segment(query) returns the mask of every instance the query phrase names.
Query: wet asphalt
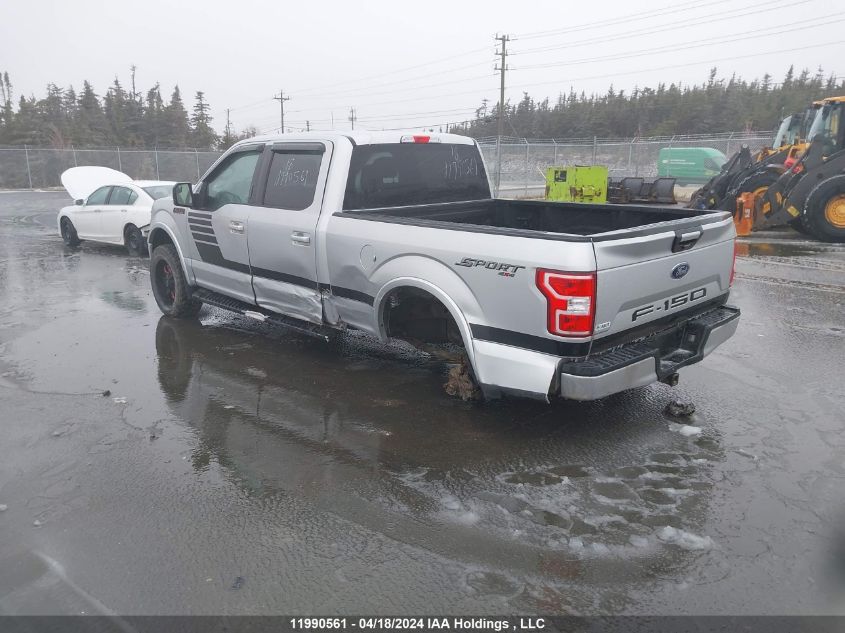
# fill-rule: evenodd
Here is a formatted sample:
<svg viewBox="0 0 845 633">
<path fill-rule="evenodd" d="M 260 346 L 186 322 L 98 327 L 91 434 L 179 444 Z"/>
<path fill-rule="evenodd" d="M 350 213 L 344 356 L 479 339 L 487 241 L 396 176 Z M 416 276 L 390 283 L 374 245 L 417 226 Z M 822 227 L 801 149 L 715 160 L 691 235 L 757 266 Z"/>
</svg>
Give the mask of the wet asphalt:
<svg viewBox="0 0 845 633">
<path fill-rule="evenodd" d="M 64 248 L 55 226 L 56 209 L 69 202 L 63 193 L 0 193 L 0 613 L 238 614 L 301 613 L 786 614 L 841 613 L 845 604 L 845 412 L 845 247 L 814 242 L 789 231 L 763 233 L 742 241 L 732 301 L 744 310 L 737 335 L 702 363 L 682 371 L 679 387 L 651 386 L 591 403 L 510 401 L 469 405 L 444 394 L 445 368 L 401 346 L 387 347 L 354 333 L 331 345 L 204 307 L 198 322 L 174 322 L 161 317 L 149 290 L 148 260 L 129 256 L 122 249 L 85 243 L 78 249 Z M 695 403 L 697 410 L 684 429 L 662 411 L 672 398 Z"/>
</svg>

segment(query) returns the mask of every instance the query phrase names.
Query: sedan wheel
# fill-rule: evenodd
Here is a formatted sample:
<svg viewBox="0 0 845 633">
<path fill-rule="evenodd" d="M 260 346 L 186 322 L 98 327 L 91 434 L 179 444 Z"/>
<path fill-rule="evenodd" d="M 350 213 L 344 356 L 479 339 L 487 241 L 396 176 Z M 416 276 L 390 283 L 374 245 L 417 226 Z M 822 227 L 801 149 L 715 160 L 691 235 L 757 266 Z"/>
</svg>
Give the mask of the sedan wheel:
<svg viewBox="0 0 845 633">
<path fill-rule="evenodd" d="M 61 235 L 64 242 L 67 246 L 74 247 L 80 244 L 81 240 L 79 239 L 75 228 L 70 220 L 66 217 L 61 219 L 60 227 Z"/>
</svg>

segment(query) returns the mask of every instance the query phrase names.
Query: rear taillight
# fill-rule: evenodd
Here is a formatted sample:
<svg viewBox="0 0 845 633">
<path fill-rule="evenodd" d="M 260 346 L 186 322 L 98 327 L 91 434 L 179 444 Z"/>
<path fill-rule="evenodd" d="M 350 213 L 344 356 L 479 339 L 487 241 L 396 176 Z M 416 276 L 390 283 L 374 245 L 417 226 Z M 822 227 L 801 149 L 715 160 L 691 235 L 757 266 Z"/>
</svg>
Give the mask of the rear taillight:
<svg viewBox="0 0 845 633">
<path fill-rule="evenodd" d="M 732 286 L 735 277 L 736 267 L 737 250 L 738 246 L 736 240 L 734 240 L 733 253 L 732 269 L 731 270 L 729 282 L 729 286 Z"/>
<path fill-rule="evenodd" d="M 580 337 L 591 336 L 593 332 L 595 313 L 596 273 L 582 274 L 574 274 L 548 270 L 538 269 L 536 275 L 536 285 L 547 301 L 547 329 L 551 334 L 570 337 Z"/>
</svg>

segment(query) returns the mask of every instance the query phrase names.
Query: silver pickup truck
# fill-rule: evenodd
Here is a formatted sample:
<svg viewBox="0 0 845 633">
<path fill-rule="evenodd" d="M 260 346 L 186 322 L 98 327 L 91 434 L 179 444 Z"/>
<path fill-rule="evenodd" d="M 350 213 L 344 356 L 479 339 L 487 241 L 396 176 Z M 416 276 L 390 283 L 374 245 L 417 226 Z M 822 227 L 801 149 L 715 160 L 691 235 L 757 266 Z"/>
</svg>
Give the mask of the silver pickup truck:
<svg viewBox="0 0 845 633">
<path fill-rule="evenodd" d="M 402 338 L 416 345 L 448 344 L 462 348 L 472 376 L 487 399 L 507 393 L 546 400 L 555 397 L 590 400 L 657 381 L 676 385 L 680 368 L 699 361 L 735 333 L 740 310 L 726 304 L 733 277 L 735 231 L 730 214 L 723 212 L 617 205 L 588 205 L 493 198 L 483 159 L 473 139 L 449 134 L 352 133 L 334 132 L 259 137 L 240 142 L 225 153 L 196 184 L 175 184 L 172 198 L 155 202 L 149 236 L 153 295 L 165 316 L 194 317 L 204 303 L 320 334 L 354 327 L 382 338 Z"/>
</svg>

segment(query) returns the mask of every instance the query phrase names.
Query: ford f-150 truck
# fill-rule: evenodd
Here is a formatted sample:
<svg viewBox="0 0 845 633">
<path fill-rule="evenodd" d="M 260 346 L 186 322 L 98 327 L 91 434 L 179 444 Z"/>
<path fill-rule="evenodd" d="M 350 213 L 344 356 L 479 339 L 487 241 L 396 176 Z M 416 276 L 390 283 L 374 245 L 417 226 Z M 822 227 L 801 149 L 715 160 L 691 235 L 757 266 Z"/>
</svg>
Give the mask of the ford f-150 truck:
<svg viewBox="0 0 845 633">
<path fill-rule="evenodd" d="M 735 257 L 733 220 L 728 212 L 621 205 L 593 205 L 493 198 L 481 151 L 472 139 L 450 134 L 430 134 L 314 132 L 305 134 L 258 137 L 239 142 L 220 157 L 196 185 L 177 183 L 172 198 L 155 202 L 149 236 L 152 293 L 165 316 L 194 317 L 204 303 L 320 334 L 355 327 L 384 339 L 401 338 L 416 344 L 450 344 L 462 347 L 473 376 L 486 399 L 506 393 L 548 400 L 554 396 L 587 401 L 657 381 L 676 384 L 679 368 L 699 361 L 736 332 L 740 310 L 727 305 Z"/>
</svg>

